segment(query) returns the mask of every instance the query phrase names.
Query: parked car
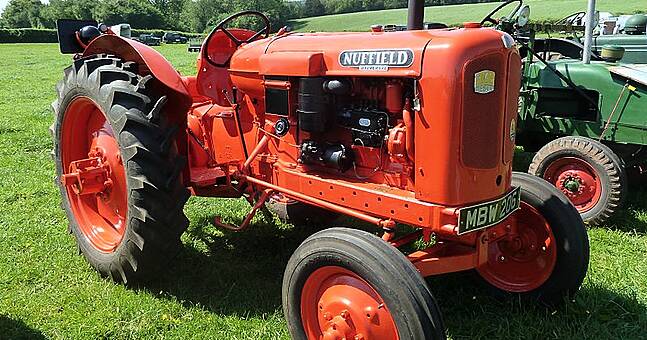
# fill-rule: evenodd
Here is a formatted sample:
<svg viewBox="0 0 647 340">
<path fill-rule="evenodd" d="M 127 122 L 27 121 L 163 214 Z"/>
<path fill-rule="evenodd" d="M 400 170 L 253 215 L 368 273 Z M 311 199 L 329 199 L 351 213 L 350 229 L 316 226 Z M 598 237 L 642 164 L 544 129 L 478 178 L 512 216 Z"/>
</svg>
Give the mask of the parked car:
<svg viewBox="0 0 647 340">
<path fill-rule="evenodd" d="M 121 24 L 110 26 L 110 30 L 115 34 L 122 37 L 127 38 L 131 38 L 131 28 L 130 24 L 124 23 Z"/>
<path fill-rule="evenodd" d="M 183 44 L 188 42 L 188 38 L 185 36 L 179 33 L 175 32 L 166 32 L 163 36 L 162 38 L 163 42 L 170 44 L 174 43 L 178 43 Z"/>
<path fill-rule="evenodd" d="M 204 39 L 202 38 L 190 38 L 188 44 L 188 52 L 199 52 L 201 49 L 202 44 Z"/>
<path fill-rule="evenodd" d="M 159 46 L 161 43 L 161 39 L 150 34 L 142 34 L 136 40 L 149 46 Z"/>
</svg>

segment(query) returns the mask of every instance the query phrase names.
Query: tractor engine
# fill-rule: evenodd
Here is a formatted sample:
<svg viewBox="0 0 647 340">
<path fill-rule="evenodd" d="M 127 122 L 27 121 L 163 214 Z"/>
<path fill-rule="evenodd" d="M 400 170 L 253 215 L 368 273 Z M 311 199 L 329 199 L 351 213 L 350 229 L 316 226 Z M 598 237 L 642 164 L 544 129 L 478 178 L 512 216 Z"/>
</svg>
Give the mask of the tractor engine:
<svg viewBox="0 0 647 340">
<path fill-rule="evenodd" d="M 304 164 L 321 164 L 338 170 L 343 173 L 351 168 L 368 167 L 371 163 L 355 158 L 355 154 L 372 154 L 378 161 L 376 171 L 386 164 L 387 150 L 390 146 L 394 148 L 403 148 L 406 131 L 402 117 L 404 102 L 404 85 L 401 81 L 384 79 L 338 78 L 301 78 L 299 82 L 297 107 L 298 122 L 300 130 L 309 134 L 313 138 L 302 142 L 299 161 Z M 389 131 L 399 125 L 401 134 L 395 134 L 389 140 Z M 400 157 L 401 162 L 406 164 L 406 158 Z"/>
</svg>

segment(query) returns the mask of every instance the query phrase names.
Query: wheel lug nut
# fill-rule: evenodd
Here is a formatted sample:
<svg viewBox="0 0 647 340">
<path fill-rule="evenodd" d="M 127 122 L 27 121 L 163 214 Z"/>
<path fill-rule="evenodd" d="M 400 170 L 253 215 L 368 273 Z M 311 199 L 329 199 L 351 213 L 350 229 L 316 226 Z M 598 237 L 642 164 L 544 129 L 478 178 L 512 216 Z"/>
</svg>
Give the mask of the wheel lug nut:
<svg viewBox="0 0 647 340">
<path fill-rule="evenodd" d="M 341 312 L 340 316 L 344 319 L 349 319 L 350 317 L 350 313 L 346 310 L 345 310 Z"/>
<path fill-rule="evenodd" d="M 505 260 L 505 255 L 504 257 L 503 255 L 499 257 L 499 261 L 502 262 L 506 261 Z"/>
<path fill-rule="evenodd" d="M 372 319 L 375 315 L 375 311 L 374 308 L 369 306 L 364 309 L 365 314 L 368 319 Z"/>
<path fill-rule="evenodd" d="M 332 320 L 332 316 L 329 312 L 325 312 L 323 316 L 325 320 L 329 321 Z"/>
</svg>

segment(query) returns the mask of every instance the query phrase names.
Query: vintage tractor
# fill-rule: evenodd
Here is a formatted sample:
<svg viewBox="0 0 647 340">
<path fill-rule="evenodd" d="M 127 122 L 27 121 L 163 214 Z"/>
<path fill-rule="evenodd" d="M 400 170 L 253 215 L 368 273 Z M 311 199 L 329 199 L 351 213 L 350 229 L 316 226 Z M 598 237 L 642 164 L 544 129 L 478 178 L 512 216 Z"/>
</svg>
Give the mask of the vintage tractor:
<svg viewBox="0 0 647 340">
<path fill-rule="evenodd" d="M 643 14 L 639 14 L 618 16 L 612 16 L 602 20 L 599 17 L 599 12 L 596 13 L 594 22 L 598 28 L 598 31 L 594 33 L 591 45 L 592 52 L 598 56 L 602 54 L 602 48 L 609 45 L 618 46 L 624 48 L 624 53 L 622 57 L 619 61 L 624 63 L 643 64 L 647 63 L 647 15 Z M 562 19 L 554 24 L 546 25 L 540 25 L 542 29 L 551 31 L 562 30 L 562 32 L 568 32 L 568 38 L 582 44 L 585 39 L 581 33 L 585 31 L 584 19 L 586 15 L 586 11 L 580 11 Z"/>
<path fill-rule="evenodd" d="M 595 225 L 603 223 L 622 205 L 628 190 L 626 169 L 635 168 L 642 172 L 647 161 L 647 155 L 644 150 L 647 143 L 647 120 L 643 119 L 647 107 L 647 69 L 645 65 L 618 63 L 622 59 L 624 49 L 619 46 L 604 46 L 599 54 L 593 53 L 594 42 L 590 25 L 583 45 L 570 39 L 550 38 L 535 38 L 534 31 L 512 25 L 519 15 L 528 16 L 520 10 L 498 22 L 499 28 L 510 33 L 521 46 L 521 53 L 524 58 L 520 102 L 517 144 L 523 146 L 526 151 L 537 152 L 529 167 L 529 173 L 542 177 L 560 189 L 574 204 L 586 222 Z M 587 21 L 593 23 L 594 3 Z M 520 0 L 507 2 L 520 4 Z"/>
<path fill-rule="evenodd" d="M 88 262 L 103 275 L 127 284 L 149 280 L 181 247 L 180 237 L 188 223 L 182 209 L 190 195 L 237 198 L 246 197 L 252 208 L 240 226 L 213 221 L 220 228 L 236 231 L 247 229 L 255 213 L 267 204 L 290 220 L 302 222 L 325 213 L 346 215 L 373 224 L 381 237 L 352 228 L 330 228 L 313 234 L 298 247 L 286 266 L 283 282 L 283 306 L 290 333 L 296 339 L 442 339 L 446 336 L 439 309 L 423 277 L 470 269 L 496 292 L 554 305 L 576 294 L 587 272 L 589 251 L 587 233 L 579 214 L 560 191 L 538 177 L 512 172 L 521 60 L 510 35 L 472 22 L 463 29 L 423 30 L 423 1 L 410 1 L 409 31 L 352 33 L 290 33 L 283 29 L 271 37 L 268 17 L 258 12 L 245 11 L 222 21 L 207 37 L 198 56 L 198 76 L 181 76 L 158 52 L 140 43 L 118 37 L 96 23 L 63 21 L 58 24 L 62 52 L 77 53 L 57 88 L 59 97 L 53 104 L 55 119 L 52 129 L 58 182 L 71 231 Z M 263 22 L 259 31 L 230 27 L 234 20 L 254 17 Z M 422 238 L 426 242 L 406 254 L 397 249 Z"/>
</svg>

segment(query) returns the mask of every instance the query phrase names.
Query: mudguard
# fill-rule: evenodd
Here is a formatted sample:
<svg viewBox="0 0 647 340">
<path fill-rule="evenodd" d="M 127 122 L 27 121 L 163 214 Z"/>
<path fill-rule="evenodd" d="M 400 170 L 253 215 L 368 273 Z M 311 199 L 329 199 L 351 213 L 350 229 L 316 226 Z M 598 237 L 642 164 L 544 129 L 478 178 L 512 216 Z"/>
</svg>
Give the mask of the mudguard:
<svg viewBox="0 0 647 340">
<path fill-rule="evenodd" d="M 125 60 L 137 63 L 139 73 L 143 75 L 151 75 L 159 81 L 166 89 L 159 89 L 167 98 L 165 111 L 171 122 L 179 127 L 176 137 L 176 141 L 179 154 L 186 156 L 188 152 L 186 129 L 188 113 L 193 101 L 187 86 L 178 71 L 174 69 L 170 62 L 154 49 L 136 41 L 109 34 L 105 34 L 96 38 L 89 43 L 82 55 L 84 57 L 103 53 L 115 55 Z M 188 184 L 189 176 L 188 166 L 184 168 L 183 175 L 184 181 Z"/>
<path fill-rule="evenodd" d="M 181 107 L 188 109 L 192 102 L 191 96 L 187 87 L 178 71 L 174 69 L 170 62 L 154 49 L 146 45 L 136 41 L 109 34 L 105 34 L 90 42 L 83 53 L 83 57 L 103 53 L 116 55 L 128 61 L 132 61 L 137 63 L 144 74 L 150 74 L 164 85 L 174 92 L 174 99 L 180 101 Z"/>
</svg>

